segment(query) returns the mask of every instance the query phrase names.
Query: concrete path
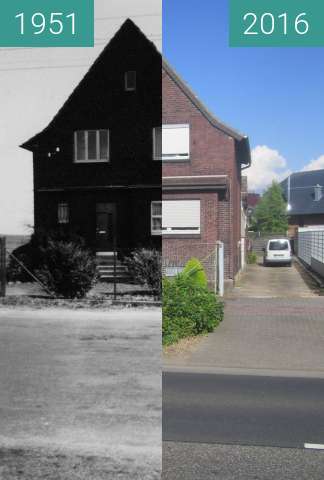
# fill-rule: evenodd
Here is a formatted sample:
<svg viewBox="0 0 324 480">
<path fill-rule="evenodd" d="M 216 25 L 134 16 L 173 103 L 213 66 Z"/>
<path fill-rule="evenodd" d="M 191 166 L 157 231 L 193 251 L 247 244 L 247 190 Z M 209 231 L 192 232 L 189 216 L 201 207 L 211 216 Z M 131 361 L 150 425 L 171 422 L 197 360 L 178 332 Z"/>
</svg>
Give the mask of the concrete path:
<svg viewBox="0 0 324 480">
<path fill-rule="evenodd" d="M 67 480 L 78 479 L 159 479 L 161 470 L 161 310 L 133 310 L 95 313 L 91 311 L 52 310 L 44 311 L 17 311 L 0 309 L 0 478 L 7 480 L 19 478 L 38 480 L 46 478 Z M 22 470 L 18 476 L 17 466 Z"/>
<path fill-rule="evenodd" d="M 236 287 L 230 296 L 236 298 L 240 297 L 245 298 L 297 298 L 306 298 L 316 296 L 312 287 L 311 280 L 307 273 L 294 261 L 292 267 L 280 266 L 272 266 L 264 267 L 261 261 L 256 265 L 251 265 L 247 267 Z"/>
</svg>

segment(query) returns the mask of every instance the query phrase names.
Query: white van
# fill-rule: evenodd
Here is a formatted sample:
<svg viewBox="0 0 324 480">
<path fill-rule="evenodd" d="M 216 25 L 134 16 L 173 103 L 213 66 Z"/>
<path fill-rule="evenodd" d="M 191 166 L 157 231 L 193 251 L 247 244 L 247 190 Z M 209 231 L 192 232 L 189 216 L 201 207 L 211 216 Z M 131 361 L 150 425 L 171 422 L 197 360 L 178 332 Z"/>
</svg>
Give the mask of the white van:
<svg viewBox="0 0 324 480">
<path fill-rule="evenodd" d="M 267 242 L 267 246 L 263 249 L 264 251 L 264 265 L 266 266 L 272 264 L 283 264 L 291 266 L 292 264 L 292 251 L 290 242 L 288 239 L 280 238 L 276 239 L 272 239 Z"/>
</svg>

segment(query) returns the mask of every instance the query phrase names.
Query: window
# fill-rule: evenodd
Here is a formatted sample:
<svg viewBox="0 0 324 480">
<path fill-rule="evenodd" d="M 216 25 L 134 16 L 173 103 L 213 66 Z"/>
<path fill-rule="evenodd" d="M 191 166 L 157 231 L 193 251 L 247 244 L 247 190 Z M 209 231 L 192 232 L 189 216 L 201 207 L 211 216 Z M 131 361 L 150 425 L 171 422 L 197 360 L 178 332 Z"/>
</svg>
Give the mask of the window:
<svg viewBox="0 0 324 480">
<path fill-rule="evenodd" d="M 167 200 L 162 202 L 162 213 L 163 211 L 162 220 L 162 234 L 200 234 L 200 200 Z"/>
<path fill-rule="evenodd" d="M 174 160 L 172 161 L 187 160 L 190 158 L 190 125 L 164 125 L 161 127 L 154 128 L 154 159 L 157 160 Z"/>
<path fill-rule="evenodd" d="M 136 89 L 136 71 L 129 71 L 125 73 L 125 90 L 128 91 L 135 91 Z"/>
<path fill-rule="evenodd" d="M 162 202 L 160 201 L 153 201 L 151 204 L 151 231 L 152 235 L 161 235 L 162 231 Z"/>
<path fill-rule="evenodd" d="M 58 205 L 58 223 L 61 224 L 65 224 L 69 223 L 69 207 L 68 203 L 64 202 L 60 202 Z"/>
<path fill-rule="evenodd" d="M 76 163 L 109 162 L 109 130 L 87 130 L 85 131 L 79 131 L 75 132 L 74 137 L 74 159 Z"/>
</svg>

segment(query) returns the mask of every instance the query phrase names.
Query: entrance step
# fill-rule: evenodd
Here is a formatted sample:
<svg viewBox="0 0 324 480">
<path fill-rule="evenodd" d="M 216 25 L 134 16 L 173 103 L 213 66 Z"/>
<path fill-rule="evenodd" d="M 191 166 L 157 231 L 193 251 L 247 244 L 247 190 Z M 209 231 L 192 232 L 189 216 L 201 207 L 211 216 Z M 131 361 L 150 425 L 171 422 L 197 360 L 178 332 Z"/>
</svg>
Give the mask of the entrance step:
<svg viewBox="0 0 324 480">
<path fill-rule="evenodd" d="M 97 260 L 97 269 L 100 281 L 113 282 L 114 280 L 114 275 L 116 275 L 115 280 L 120 283 L 123 282 L 131 282 L 131 277 L 128 271 L 127 266 L 117 259 L 116 262 L 116 268 L 114 265 L 114 252 L 97 252 L 96 256 Z"/>
</svg>

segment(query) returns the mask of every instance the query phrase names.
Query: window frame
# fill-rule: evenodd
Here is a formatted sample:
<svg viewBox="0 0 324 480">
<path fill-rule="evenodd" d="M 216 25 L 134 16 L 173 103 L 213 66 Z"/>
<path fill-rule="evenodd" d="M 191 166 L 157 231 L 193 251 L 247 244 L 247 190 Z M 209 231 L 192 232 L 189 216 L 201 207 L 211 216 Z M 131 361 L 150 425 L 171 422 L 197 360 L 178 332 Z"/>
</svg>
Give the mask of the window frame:
<svg viewBox="0 0 324 480">
<path fill-rule="evenodd" d="M 74 133 L 74 163 L 110 163 L 110 129 L 91 129 L 89 130 L 76 130 Z M 96 159 L 89 159 L 89 132 L 96 132 Z M 78 153 L 77 138 L 78 133 L 83 133 L 85 142 L 85 153 L 86 159 L 78 159 L 77 157 Z M 107 158 L 103 159 L 99 158 L 100 154 L 100 132 L 106 132 L 107 136 Z"/>
<path fill-rule="evenodd" d="M 137 71 L 135 70 L 128 70 L 130 71 L 126 71 L 124 75 L 124 83 L 125 91 L 128 92 L 133 92 L 137 90 Z M 131 74 L 129 73 L 135 74 L 135 86 L 133 87 L 129 87 L 128 84 L 128 74 Z"/>
<path fill-rule="evenodd" d="M 170 162 L 186 162 L 190 161 L 191 149 L 190 150 L 191 142 L 191 127 L 189 123 L 183 124 L 162 124 L 162 126 L 154 128 L 154 160 L 158 160 Z M 163 129 L 177 129 L 180 128 L 187 128 L 189 137 L 188 142 L 188 152 L 184 155 L 180 155 L 179 153 L 172 155 L 169 154 L 163 155 Z M 156 157 L 156 144 L 155 131 L 157 128 L 161 128 L 161 138 L 162 148 L 161 157 Z"/>
<path fill-rule="evenodd" d="M 69 202 L 65 201 L 59 201 L 57 205 L 57 223 L 60 225 L 66 225 L 70 223 L 70 209 Z M 66 219 L 62 218 L 65 216 L 60 215 L 60 209 L 62 208 L 66 208 Z"/>
<path fill-rule="evenodd" d="M 174 236 L 172 235 L 189 236 L 196 235 L 200 236 L 202 231 L 201 226 L 202 217 L 201 212 L 201 199 L 178 199 L 176 200 L 163 200 L 162 203 L 162 235 L 167 235 Z M 197 228 L 179 229 L 167 230 L 163 228 L 163 203 L 166 202 L 172 202 L 170 201 L 175 202 L 199 202 L 199 227 Z"/>
<path fill-rule="evenodd" d="M 151 201 L 151 235 L 154 236 L 161 236 L 162 234 L 162 219 L 163 221 L 162 214 L 162 200 L 154 200 L 156 201 Z M 153 225 L 154 227 L 154 224 L 153 220 L 157 218 L 161 220 L 161 229 L 159 230 L 154 230 Z M 161 214 L 159 215 L 154 214 L 153 211 L 153 205 L 155 204 L 160 204 L 161 208 Z"/>
</svg>

